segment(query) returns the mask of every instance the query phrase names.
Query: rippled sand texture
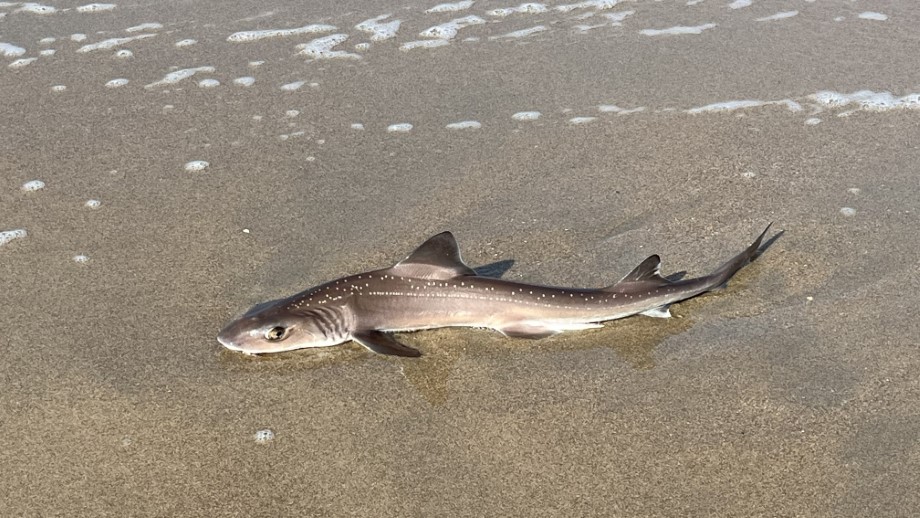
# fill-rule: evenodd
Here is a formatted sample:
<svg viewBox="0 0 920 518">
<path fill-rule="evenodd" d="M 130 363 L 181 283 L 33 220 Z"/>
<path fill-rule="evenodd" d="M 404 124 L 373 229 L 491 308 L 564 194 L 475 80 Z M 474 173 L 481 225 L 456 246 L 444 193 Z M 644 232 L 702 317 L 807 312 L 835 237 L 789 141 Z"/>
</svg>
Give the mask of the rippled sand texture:
<svg viewBox="0 0 920 518">
<path fill-rule="evenodd" d="M 479 0 L 451 4 L 347 2 L 0 3 L 0 434 L 0 515 L 412 516 L 587 515 L 618 516 L 894 516 L 920 508 L 918 298 L 920 77 L 914 56 L 919 13 L 912 2 L 621 1 L 523 4 Z M 665 273 L 704 274 L 744 247 L 771 220 L 783 235 L 726 290 L 675 306 L 670 321 L 637 317 L 535 343 L 479 330 L 437 330 L 400 337 L 426 354 L 419 360 L 379 358 L 354 345 L 254 359 L 222 350 L 214 339 L 219 328 L 246 308 L 339 276 L 390 264 L 438 230 L 454 230 L 468 262 L 511 279 L 570 286 L 609 285 L 653 252 L 663 255 Z"/>
</svg>

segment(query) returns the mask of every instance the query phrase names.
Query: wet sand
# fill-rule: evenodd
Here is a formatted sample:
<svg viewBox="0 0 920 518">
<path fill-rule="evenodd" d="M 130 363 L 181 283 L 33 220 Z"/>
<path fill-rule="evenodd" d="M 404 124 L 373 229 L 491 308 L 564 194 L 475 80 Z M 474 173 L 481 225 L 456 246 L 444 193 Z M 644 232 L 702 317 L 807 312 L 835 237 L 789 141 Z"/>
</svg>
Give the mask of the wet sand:
<svg viewBox="0 0 920 518">
<path fill-rule="evenodd" d="M 920 412 L 917 231 L 920 112 L 903 106 L 920 82 L 910 51 L 918 18 L 909 1 L 886 4 L 884 20 L 860 16 L 865 6 L 794 2 L 736 8 L 708 0 L 695 5 L 627 1 L 607 10 L 584 7 L 498 17 L 489 10 L 516 5 L 482 1 L 461 12 L 424 13 L 435 4 L 410 2 L 387 9 L 358 2 L 303 7 L 278 3 L 123 5 L 93 14 L 68 10 L 42 15 L 0 7 L 0 40 L 25 52 L 0 58 L 0 231 L 25 230 L 28 235 L 0 244 L 0 465 L 0 516 L 339 516 L 601 515 L 606 516 L 900 516 L 920 507 Z M 771 220 L 780 237 L 724 291 L 675 305 L 672 320 L 636 317 L 535 342 L 481 330 L 434 330 L 400 336 L 425 355 L 418 360 L 378 357 L 354 345 L 253 359 L 223 350 L 214 338 L 222 325 L 251 306 L 343 275 L 391 264 L 437 231 L 453 230 L 471 266 L 511 265 L 504 277 L 536 283 L 589 287 L 609 285 L 653 252 L 663 256 L 663 273 L 705 274 L 742 248 Z M 440 48 L 398 50 L 427 28 L 469 15 L 482 18 Z M 362 56 L 308 61 L 294 46 L 334 33 L 349 35 L 337 49 Z M 313 23 L 335 25 L 335 31 L 236 43 L 226 41 L 236 31 L 297 28 Z M 393 39 L 372 41 L 354 25 L 386 13 L 403 22 Z M 692 114 L 692 108 L 744 100 L 775 104 Z M 79 52 L 83 45 L 139 34 L 155 34 L 105 50 Z M 214 67 L 171 85 L 146 87 L 178 69 Z M 717 24 L 696 34 L 645 36 L 639 31 Z M 489 38 L 541 25 L 546 29 L 521 38 Z M 876 92 L 863 106 L 846 96 L 861 90 Z M 513 119 L 524 110 L 542 113 L 534 122 Z M 446 129 L 461 121 L 478 121 L 480 129 Z M 755 20 L 793 9 L 799 14 L 771 21 Z M 45 188 L 25 193 L 22 184 L 41 179 Z M 836 104 L 816 94 L 824 90 L 844 95 Z M 202 172 L 184 169 L 195 159 L 210 163 Z M 386 131 L 398 122 L 414 125 L 408 133 Z M 259 444 L 255 434 L 268 428 L 275 438 Z M 30 56 L 38 60 L 14 69 L 7 65 Z M 619 22 L 603 15 L 633 10 Z M 162 28 L 124 31 L 154 21 Z"/>
</svg>

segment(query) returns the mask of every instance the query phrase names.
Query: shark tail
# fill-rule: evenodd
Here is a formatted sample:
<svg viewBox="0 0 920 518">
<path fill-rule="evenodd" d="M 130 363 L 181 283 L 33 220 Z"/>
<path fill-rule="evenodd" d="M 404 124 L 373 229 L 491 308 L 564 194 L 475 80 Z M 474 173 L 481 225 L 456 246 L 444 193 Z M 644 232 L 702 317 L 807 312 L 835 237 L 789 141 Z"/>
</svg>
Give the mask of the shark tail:
<svg viewBox="0 0 920 518">
<path fill-rule="evenodd" d="M 771 222 L 754 242 L 742 252 L 725 263 L 708 276 L 710 289 L 716 289 L 724 286 L 735 274 L 739 270 L 755 258 L 761 245 L 762 241 L 772 225 Z"/>
</svg>

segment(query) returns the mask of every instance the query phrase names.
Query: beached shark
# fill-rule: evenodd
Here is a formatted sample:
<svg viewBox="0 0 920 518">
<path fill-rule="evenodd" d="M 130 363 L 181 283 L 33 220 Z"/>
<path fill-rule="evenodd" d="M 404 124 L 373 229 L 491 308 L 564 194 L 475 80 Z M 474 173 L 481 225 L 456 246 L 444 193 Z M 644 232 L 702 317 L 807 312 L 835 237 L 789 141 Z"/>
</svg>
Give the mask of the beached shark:
<svg viewBox="0 0 920 518">
<path fill-rule="evenodd" d="M 660 257 L 651 255 L 614 285 L 599 290 L 540 286 L 481 276 L 463 262 L 456 240 L 450 232 L 443 232 L 427 240 L 405 259 L 391 267 L 341 278 L 253 310 L 231 323 L 218 334 L 218 341 L 227 348 L 251 355 L 337 345 L 352 340 L 377 353 L 390 355 L 416 357 L 422 355 L 419 351 L 396 340 L 390 333 L 445 327 L 470 327 L 494 329 L 509 337 L 542 338 L 562 332 L 603 327 L 601 322 L 639 314 L 656 317 L 670 317 L 669 305 L 721 287 L 756 255 L 769 226 L 750 246 L 707 276 L 671 282 L 660 275 Z"/>
</svg>

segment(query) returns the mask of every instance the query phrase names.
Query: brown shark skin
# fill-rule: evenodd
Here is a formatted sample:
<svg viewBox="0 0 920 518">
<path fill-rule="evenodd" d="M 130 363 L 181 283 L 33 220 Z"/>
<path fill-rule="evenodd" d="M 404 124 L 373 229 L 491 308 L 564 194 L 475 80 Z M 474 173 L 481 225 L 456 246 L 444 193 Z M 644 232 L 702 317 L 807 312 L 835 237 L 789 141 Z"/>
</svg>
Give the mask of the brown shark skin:
<svg viewBox="0 0 920 518">
<path fill-rule="evenodd" d="M 667 305 L 707 292 L 724 284 L 756 255 L 768 227 L 749 247 L 707 276 L 676 282 L 667 281 L 658 275 L 659 257 L 652 255 L 618 283 L 604 289 L 579 289 L 534 285 L 478 276 L 462 262 L 453 236 L 446 232 L 429 239 L 406 259 L 393 267 L 345 277 L 305 291 L 232 323 L 219 335 L 219 341 L 229 348 L 251 354 L 333 345 L 354 339 L 375 352 L 405 356 L 418 356 L 419 352 L 382 333 L 448 327 L 468 327 L 491 328 L 515 337 L 539 338 L 563 331 L 601 327 L 597 323 L 650 311 L 652 316 L 667 317 Z M 260 334 L 276 325 L 294 336 L 297 327 L 309 325 L 313 330 L 313 339 L 295 336 L 271 342 Z"/>
</svg>

